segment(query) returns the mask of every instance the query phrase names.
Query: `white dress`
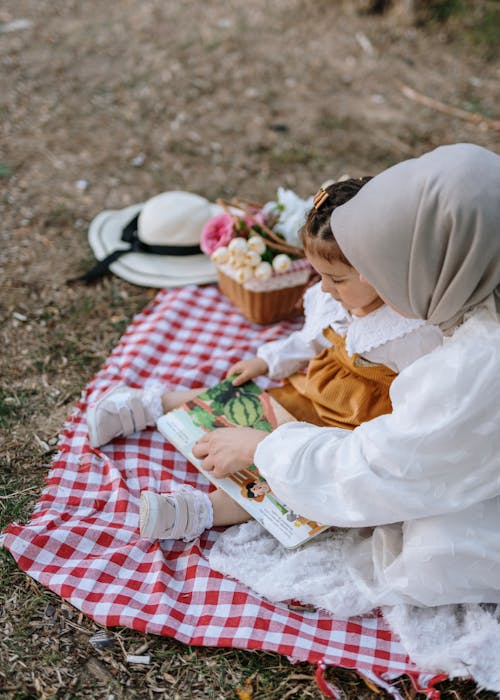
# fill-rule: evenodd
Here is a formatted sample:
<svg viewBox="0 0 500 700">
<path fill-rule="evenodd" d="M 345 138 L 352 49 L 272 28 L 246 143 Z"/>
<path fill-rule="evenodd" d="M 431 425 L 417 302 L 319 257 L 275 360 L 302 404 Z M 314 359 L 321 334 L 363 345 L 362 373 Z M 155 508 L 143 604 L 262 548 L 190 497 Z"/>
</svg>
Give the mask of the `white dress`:
<svg viewBox="0 0 500 700">
<path fill-rule="evenodd" d="M 280 498 L 299 513 L 341 529 L 332 529 L 296 551 L 284 550 L 254 522 L 225 531 L 216 543 L 210 561 L 214 568 L 237 578 L 273 601 L 295 597 L 343 616 L 362 613 L 379 606 L 392 606 L 404 603 L 420 606 L 483 602 L 500 603 L 500 324 L 492 302 L 477 308 L 441 347 L 415 361 L 394 379 L 390 392 L 394 411 L 347 431 L 336 428 L 321 428 L 302 423 L 288 423 L 275 430 L 258 447 L 254 461 Z"/>
</svg>

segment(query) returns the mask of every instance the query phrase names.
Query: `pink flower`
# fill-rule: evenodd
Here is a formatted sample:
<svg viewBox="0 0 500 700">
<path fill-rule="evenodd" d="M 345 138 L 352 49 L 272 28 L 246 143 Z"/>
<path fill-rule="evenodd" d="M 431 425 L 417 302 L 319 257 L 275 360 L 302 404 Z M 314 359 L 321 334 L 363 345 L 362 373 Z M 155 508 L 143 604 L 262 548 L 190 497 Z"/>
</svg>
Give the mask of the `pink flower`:
<svg viewBox="0 0 500 700">
<path fill-rule="evenodd" d="M 255 225 L 264 224 L 265 220 L 263 213 L 261 211 L 257 211 L 250 216 L 245 217 L 244 221 L 246 225 L 250 228 Z"/>
<path fill-rule="evenodd" d="M 201 233 L 200 244 L 201 249 L 206 255 L 211 256 L 214 251 L 221 246 L 226 246 L 233 237 L 233 220 L 229 213 L 222 212 L 209 220 L 204 226 Z"/>
</svg>

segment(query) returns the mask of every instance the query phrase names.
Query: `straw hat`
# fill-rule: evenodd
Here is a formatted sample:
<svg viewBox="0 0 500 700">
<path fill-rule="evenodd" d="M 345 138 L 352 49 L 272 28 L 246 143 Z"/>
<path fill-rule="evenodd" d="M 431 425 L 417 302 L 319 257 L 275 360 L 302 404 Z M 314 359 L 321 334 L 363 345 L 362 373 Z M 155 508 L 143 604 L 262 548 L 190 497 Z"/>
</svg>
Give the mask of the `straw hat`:
<svg viewBox="0 0 500 700">
<path fill-rule="evenodd" d="M 222 211 L 221 207 L 196 194 L 183 191 L 169 191 L 158 195 L 143 203 L 136 204 L 120 210 L 106 210 L 97 215 L 90 224 L 88 235 L 89 243 L 99 263 L 90 271 L 78 279 L 88 281 L 98 278 L 109 269 L 115 274 L 134 284 L 150 287 L 173 287 L 191 284 L 202 284 L 217 281 L 216 269 L 210 259 L 199 248 L 201 230 L 208 220 Z"/>
</svg>

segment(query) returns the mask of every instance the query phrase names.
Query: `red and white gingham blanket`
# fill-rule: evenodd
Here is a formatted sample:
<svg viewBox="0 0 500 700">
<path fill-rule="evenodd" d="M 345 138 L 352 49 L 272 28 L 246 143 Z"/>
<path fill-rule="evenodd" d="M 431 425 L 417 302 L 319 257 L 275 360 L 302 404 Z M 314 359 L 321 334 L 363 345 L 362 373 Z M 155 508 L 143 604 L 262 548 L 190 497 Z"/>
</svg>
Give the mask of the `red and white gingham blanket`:
<svg viewBox="0 0 500 700">
<path fill-rule="evenodd" d="M 222 379 L 232 362 L 253 355 L 260 344 L 280 337 L 296 328 L 301 320 L 260 327 L 246 321 L 216 287 L 191 287 L 159 292 L 154 301 L 135 319 L 103 367 L 86 388 L 61 437 L 58 454 L 51 467 L 46 485 L 28 525 L 9 525 L 4 543 L 24 571 L 103 626 L 124 626 L 148 633 L 170 636 L 189 644 L 268 650 L 317 665 L 319 686 L 334 698 L 335 690 L 325 685 L 321 670 L 330 665 L 356 669 L 400 698 L 390 680 L 407 673 L 418 689 L 437 699 L 440 695 L 433 685 L 444 678 L 423 674 L 409 661 L 401 645 L 378 614 L 352 619 L 336 619 L 324 613 L 294 613 L 285 605 L 268 603 L 238 583 L 210 570 L 206 557 L 218 534 L 215 530 L 204 533 L 199 540 L 187 544 L 181 541 L 149 542 L 138 537 L 138 504 L 141 490 L 168 491 L 172 479 L 208 490 L 207 481 L 152 428 L 94 451 L 88 443 L 85 416 L 87 403 L 118 382 L 141 388 L 150 379 L 164 381 L 166 389 L 208 386 Z"/>
</svg>

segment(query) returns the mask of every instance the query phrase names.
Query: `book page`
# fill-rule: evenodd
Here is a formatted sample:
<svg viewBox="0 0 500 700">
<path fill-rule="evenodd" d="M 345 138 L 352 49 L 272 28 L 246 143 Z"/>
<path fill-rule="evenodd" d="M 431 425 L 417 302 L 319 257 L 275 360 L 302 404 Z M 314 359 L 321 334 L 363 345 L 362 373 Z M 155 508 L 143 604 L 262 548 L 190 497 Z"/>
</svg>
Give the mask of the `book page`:
<svg viewBox="0 0 500 700">
<path fill-rule="evenodd" d="M 270 431 L 276 426 L 295 419 L 280 404 L 253 382 L 249 382 L 241 387 L 233 387 L 230 380 L 225 381 L 205 391 L 195 399 L 161 417 L 157 424 L 159 431 L 192 463 L 216 486 L 223 489 L 287 548 L 296 547 L 327 528 L 292 511 L 273 494 L 268 484 L 254 465 L 223 478 L 219 478 L 201 468 L 201 462 L 192 454 L 192 447 L 204 433 L 219 427 L 245 426 Z"/>
</svg>

